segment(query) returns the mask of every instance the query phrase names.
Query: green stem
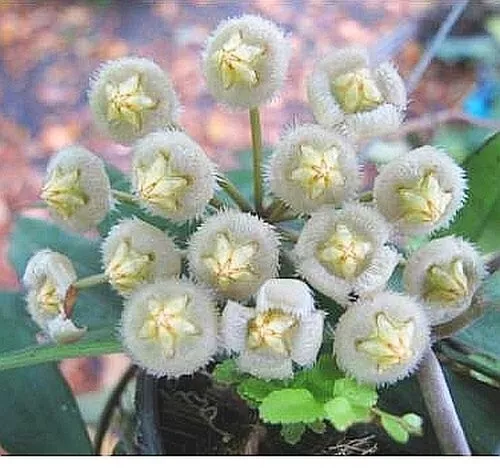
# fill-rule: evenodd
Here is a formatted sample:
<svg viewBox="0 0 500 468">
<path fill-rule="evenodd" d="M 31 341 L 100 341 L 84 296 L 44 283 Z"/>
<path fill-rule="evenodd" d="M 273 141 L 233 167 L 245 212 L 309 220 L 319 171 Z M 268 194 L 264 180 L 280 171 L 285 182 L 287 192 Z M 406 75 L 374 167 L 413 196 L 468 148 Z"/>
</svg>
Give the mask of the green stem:
<svg viewBox="0 0 500 468">
<path fill-rule="evenodd" d="M 288 208 L 285 202 L 284 202 L 280 200 L 276 202 L 278 203 L 273 202 L 273 204 L 269 207 L 269 211 L 268 220 L 271 222 L 273 222 L 281 216 L 287 212 Z"/>
<path fill-rule="evenodd" d="M 367 192 L 362 193 L 359 198 L 359 201 L 362 202 L 372 202 L 373 200 L 373 194 L 371 191 L 367 191 Z"/>
<path fill-rule="evenodd" d="M 280 216 L 278 216 L 274 219 L 273 217 L 272 221 L 273 223 L 277 223 L 281 222 L 297 220 L 298 216 L 296 213 L 287 212 Z"/>
<path fill-rule="evenodd" d="M 107 275 L 104 273 L 100 273 L 83 278 L 79 279 L 73 283 L 73 287 L 79 290 L 88 288 L 102 284 L 108 283 Z"/>
<path fill-rule="evenodd" d="M 105 354 L 119 353 L 122 352 L 122 347 L 121 342 L 114 338 L 108 338 L 105 340 L 86 342 L 81 341 L 62 345 L 40 345 L 0 354 L 0 371 L 19 368 L 39 364 L 56 361 L 69 358 L 99 356 Z"/>
<path fill-rule="evenodd" d="M 115 199 L 121 202 L 132 204 L 137 204 L 138 202 L 137 198 L 134 195 L 127 192 L 112 189 L 111 192 Z"/>
<path fill-rule="evenodd" d="M 262 139 L 260 119 L 259 111 L 257 107 L 250 109 L 250 118 L 253 154 L 253 167 L 254 189 L 254 197 L 256 210 L 258 214 L 262 214 L 263 191 L 262 168 Z"/>
<path fill-rule="evenodd" d="M 288 241 L 295 243 L 297 242 L 299 238 L 299 234 L 295 232 L 278 227 L 277 229 L 280 235 L 282 236 Z"/>
<path fill-rule="evenodd" d="M 220 210 L 224 208 L 225 206 L 223 202 L 215 197 L 209 201 L 209 205 L 218 210 Z"/>
<path fill-rule="evenodd" d="M 253 208 L 243 195 L 233 183 L 228 179 L 224 176 L 218 174 L 217 179 L 218 185 L 223 189 L 242 211 L 247 212 L 252 212 Z"/>
<path fill-rule="evenodd" d="M 137 371 L 136 366 L 130 365 L 123 375 L 122 375 L 109 397 L 101 415 L 97 428 L 95 439 L 95 454 L 100 455 L 104 438 L 109 427 L 115 410 L 119 403 L 122 395 L 128 384 L 134 377 Z"/>
</svg>

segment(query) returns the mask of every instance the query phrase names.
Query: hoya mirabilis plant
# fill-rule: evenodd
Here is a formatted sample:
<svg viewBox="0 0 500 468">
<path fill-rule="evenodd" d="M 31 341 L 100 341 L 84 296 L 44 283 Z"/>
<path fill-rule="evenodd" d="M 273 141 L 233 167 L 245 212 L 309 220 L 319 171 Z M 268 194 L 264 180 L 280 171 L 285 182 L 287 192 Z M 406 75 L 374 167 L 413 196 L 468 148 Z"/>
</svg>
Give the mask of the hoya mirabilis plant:
<svg viewBox="0 0 500 468">
<path fill-rule="evenodd" d="M 383 166 L 375 181 L 372 197 L 360 193 L 361 162 L 356 141 L 397 128 L 403 119 L 407 96 L 401 79 L 392 64 L 372 65 L 362 49 L 334 50 L 319 63 L 308 84 L 309 96 L 318 124 L 297 125 L 279 141 L 264 169 L 258 106 L 272 99 L 285 81 L 290 49 L 289 39 L 274 23 L 252 15 L 224 21 L 208 40 L 201 60 L 208 87 L 215 99 L 231 108 L 249 110 L 253 147 L 254 199 L 250 202 L 224 174 L 218 173 L 204 150 L 175 124 L 178 104 L 167 74 L 148 59 L 129 57 L 103 65 L 92 81 L 89 99 L 96 125 L 117 141 L 133 145 L 129 191 L 112 188 L 100 159 L 80 147 L 63 150 L 50 165 L 42 196 L 56 221 L 77 229 L 101 229 L 102 271 L 80 280 L 67 257 L 43 249 L 28 264 L 25 276 L 29 314 L 51 338 L 79 338 L 69 317 L 70 306 L 80 290 L 107 282 L 124 300 L 117 338 L 134 363 L 151 375 L 175 378 L 211 369 L 210 362 L 216 361 L 215 379 L 237 385 L 235 390 L 257 410 L 264 422 L 283 425 L 284 438 L 294 428 L 327 422 L 339 432 L 356 423 L 379 423 L 399 443 L 421 432 L 421 419 L 415 415 L 394 416 L 377 407 L 377 388 L 395 384 L 428 364 L 436 328 L 466 314 L 485 275 L 479 252 L 466 241 L 453 237 L 433 240 L 412 254 L 407 246 L 413 235 L 430 234 L 447 225 L 463 203 L 466 183 L 462 170 L 447 154 L 430 146 L 414 149 Z M 404 264 L 404 292 L 391 291 L 390 278 L 398 279 L 398 264 Z M 433 392 L 446 393 L 446 387 L 433 388 Z M 450 434 L 440 432 L 438 436 L 445 440 Z M 271 195 L 263 189 L 267 180 Z M 433 403 L 426 397 L 432 415 Z"/>
</svg>

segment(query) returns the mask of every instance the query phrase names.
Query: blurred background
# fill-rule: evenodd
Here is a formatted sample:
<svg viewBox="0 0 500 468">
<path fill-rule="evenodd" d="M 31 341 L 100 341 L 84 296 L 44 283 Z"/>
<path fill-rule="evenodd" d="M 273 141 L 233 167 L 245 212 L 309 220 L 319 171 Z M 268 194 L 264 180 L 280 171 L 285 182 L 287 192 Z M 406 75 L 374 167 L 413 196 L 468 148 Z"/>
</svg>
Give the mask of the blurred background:
<svg viewBox="0 0 500 468">
<path fill-rule="evenodd" d="M 125 171 L 129 166 L 129 149 L 104 138 L 92 125 L 86 99 L 89 75 L 101 62 L 133 54 L 152 58 L 170 74 L 183 106 L 181 122 L 188 132 L 223 169 L 237 167 L 235 153 L 251 146 L 247 113 L 231 113 L 216 104 L 206 90 L 200 67 L 200 53 L 211 30 L 223 19 L 245 13 L 261 14 L 277 22 L 292 36 L 293 52 L 288 81 L 279 98 L 261 110 L 265 144 L 272 147 L 289 124 L 313 121 L 306 99 L 305 84 L 315 60 L 331 48 L 354 43 L 368 47 L 377 61 L 394 60 L 404 78 L 408 78 L 439 27 L 457 1 L 421 0 L 376 0 L 298 1 L 253 0 L 244 2 L 196 0 L 170 1 L 97 0 L 48 2 L 0 0 L 0 289 L 18 289 L 19 282 L 7 260 L 9 234 L 14 217 L 21 215 L 45 217 L 44 211 L 35 207 L 46 164 L 55 151 L 67 145 L 79 143 Z M 410 96 L 407 120 L 401 130 L 366 150 L 372 159 L 383 159 L 408 147 L 429 143 L 445 148 L 459 161 L 500 126 L 500 3 L 496 0 L 471 0 L 450 34 L 440 45 L 435 58 Z M 63 361 L 61 368 L 77 396 L 88 422 L 92 424 L 97 417 L 109 390 L 128 364 L 126 357 L 114 355 L 99 359 L 80 359 Z"/>
</svg>

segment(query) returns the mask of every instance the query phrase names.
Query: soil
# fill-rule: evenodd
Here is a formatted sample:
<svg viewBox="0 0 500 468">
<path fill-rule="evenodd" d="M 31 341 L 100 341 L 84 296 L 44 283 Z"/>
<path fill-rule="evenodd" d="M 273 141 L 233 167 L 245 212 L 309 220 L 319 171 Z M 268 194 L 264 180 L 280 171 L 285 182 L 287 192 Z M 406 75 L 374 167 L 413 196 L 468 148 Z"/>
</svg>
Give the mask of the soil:
<svg viewBox="0 0 500 468">
<path fill-rule="evenodd" d="M 208 373 L 197 373 L 192 376 L 175 379 L 157 379 L 143 374 L 139 376 L 137 391 L 137 407 L 139 415 L 138 445 L 142 454 L 195 455 L 359 455 L 377 453 L 377 440 L 366 428 L 358 429 L 355 434 L 340 434 L 329 428 L 321 436 L 308 430 L 297 445 L 286 444 L 280 434 L 278 426 L 265 425 L 259 422 L 257 412 L 249 407 L 231 388 L 215 385 Z"/>
</svg>

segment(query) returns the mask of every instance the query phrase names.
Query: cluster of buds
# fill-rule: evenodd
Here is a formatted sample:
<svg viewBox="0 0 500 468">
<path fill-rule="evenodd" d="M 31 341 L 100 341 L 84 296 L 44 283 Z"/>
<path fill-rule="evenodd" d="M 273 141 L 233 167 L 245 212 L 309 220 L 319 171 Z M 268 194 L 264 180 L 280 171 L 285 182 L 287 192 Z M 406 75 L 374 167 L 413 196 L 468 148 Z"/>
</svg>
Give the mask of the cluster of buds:
<svg viewBox="0 0 500 468">
<path fill-rule="evenodd" d="M 474 246 L 453 236 L 431 241 L 407 259 L 403 277 L 405 294 L 386 290 L 410 236 L 429 234 L 448 225 L 464 201 L 466 186 L 463 170 L 444 152 L 428 146 L 404 152 L 383 165 L 375 181 L 372 201 L 360 195 L 362 168 L 357 155 L 359 141 L 396 129 L 403 120 L 407 97 L 403 82 L 392 63 L 373 64 L 366 50 L 349 48 L 334 50 L 318 62 L 308 81 L 308 97 L 318 124 L 296 125 L 279 140 L 264 172 L 274 201 L 264 208 L 257 189 L 262 182 L 262 161 L 255 159 L 255 209 L 223 181 L 207 154 L 177 124 L 179 104 L 168 75 L 148 59 L 130 57 L 106 63 L 93 77 L 88 96 L 96 125 L 115 141 L 132 146 L 131 194 L 113 191 L 100 158 L 81 147 L 65 148 L 51 161 L 42 194 L 53 217 L 69 229 L 88 230 L 96 227 L 113 207 L 113 199 L 126 198 L 145 212 L 178 223 L 201 222 L 182 250 L 174 239 L 157 227 L 137 218 L 123 220 L 113 227 L 102 243 L 103 277 L 125 300 L 120 330 L 124 346 L 134 361 L 153 375 L 175 377 L 194 372 L 222 352 L 235 355 L 240 371 L 265 379 L 290 379 L 296 366 L 313 366 L 323 342 L 324 321 L 329 315 L 315 306 L 319 292 L 346 308 L 336 327 L 333 346 L 339 367 L 360 381 L 381 386 L 402 379 L 414 370 L 430 345 L 431 327 L 451 320 L 468 309 L 484 275 L 484 266 Z M 248 15 L 222 22 L 206 43 L 201 62 L 210 93 L 231 109 L 248 109 L 254 117 L 258 106 L 273 99 L 286 79 L 291 43 L 278 26 L 259 17 Z M 36 254 L 27 266 L 28 309 L 36 322 L 55 340 L 75 338 L 80 332 L 66 316 L 65 299 L 77 276 L 68 258 L 53 252 L 43 251 Z M 290 238 L 280 223 L 290 219 L 306 219 L 301 232 Z M 241 211 L 216 198 L 218 184 L 225 189 Z M 286 258 L 287 270 L 279 263 Z"/>
</svg>

